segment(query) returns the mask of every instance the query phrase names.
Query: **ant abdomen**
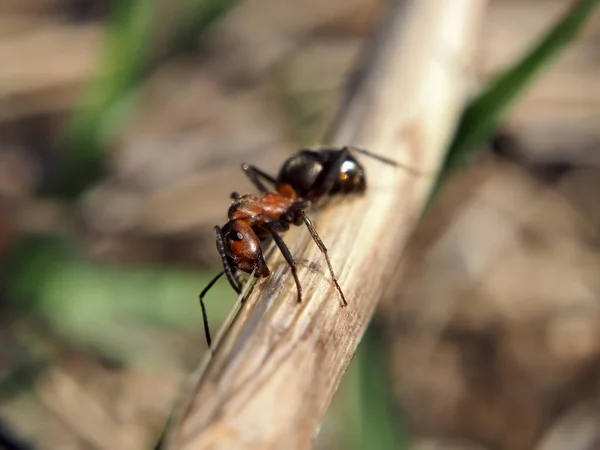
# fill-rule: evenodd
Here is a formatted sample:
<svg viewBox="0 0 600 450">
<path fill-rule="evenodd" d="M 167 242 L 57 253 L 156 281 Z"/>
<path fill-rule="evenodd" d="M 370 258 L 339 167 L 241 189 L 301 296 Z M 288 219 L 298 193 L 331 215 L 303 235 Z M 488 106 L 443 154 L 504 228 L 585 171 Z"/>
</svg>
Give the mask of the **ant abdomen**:
<svg viewBox="0 0 600 450">
<path fill-rule="evenodd" d="M 276 180 L 282 184 L 289 184 L 295 190 L 299 197 L 314 200 L 326 195 L 347 194 L 365 191 L 366 185 L 366 178 L 364 169 L 358 161 L 351 155 L 350 151 L 330 150 L 302 150 L 288 159 L 283 165 Z"/>
</svg>

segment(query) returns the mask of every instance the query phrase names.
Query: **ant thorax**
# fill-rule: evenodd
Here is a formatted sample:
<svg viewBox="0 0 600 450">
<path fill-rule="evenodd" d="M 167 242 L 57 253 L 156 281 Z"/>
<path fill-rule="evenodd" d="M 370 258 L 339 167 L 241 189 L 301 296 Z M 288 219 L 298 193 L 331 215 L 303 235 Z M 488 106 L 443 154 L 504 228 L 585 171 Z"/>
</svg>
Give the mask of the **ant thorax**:
<svg viewBox="0 0 600 450">
<path fill-rule="evenodd" d="M 257 197 L 251 194 L 245 194 L 237 198 L 231 205 L 228 212 L 228 220 L 244 220 L 252 226 L 271 220 L 277 220 L 287 213 L 294 203 L 294 199 L 279 194 L 271 193 L 267 193 L 261 197 Z"/>
</svg>

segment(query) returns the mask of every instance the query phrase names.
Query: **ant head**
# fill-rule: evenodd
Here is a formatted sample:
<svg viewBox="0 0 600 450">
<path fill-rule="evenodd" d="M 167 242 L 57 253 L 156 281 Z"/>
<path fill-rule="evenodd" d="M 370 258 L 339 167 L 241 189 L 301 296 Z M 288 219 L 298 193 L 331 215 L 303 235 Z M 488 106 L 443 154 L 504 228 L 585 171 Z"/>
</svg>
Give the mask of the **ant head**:
<svg viewBox="0 0 600 450">
<path fill-rule="evenodd" d="M 237 267 L 244 272 L 251 273 L 255 268 L 257 276 L 264 277 L 269 276 L 270 272 L 267 266 L 263 256 L 259 238 L 249 224 L 242 220 L 231 220 L 225 224 L 222 230 L 224 244 L 226 253 L 231 257 Z"/>
</svg>

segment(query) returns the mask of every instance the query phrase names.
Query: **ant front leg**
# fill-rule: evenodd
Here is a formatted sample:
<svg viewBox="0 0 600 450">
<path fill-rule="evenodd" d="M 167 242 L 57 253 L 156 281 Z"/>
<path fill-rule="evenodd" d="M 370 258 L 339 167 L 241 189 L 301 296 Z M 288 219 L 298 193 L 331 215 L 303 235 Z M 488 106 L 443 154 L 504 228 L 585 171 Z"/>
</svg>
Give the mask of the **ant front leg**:
<svg viewBox="0 0 600 450">
<path fill-rule="evenodd" d="M 341 297 L 342 302 L 341 306 L 344 307 L 348 304 L 344 294 L 338 282 L 337 277 L 334 272 L 328 255 L 328 250 L 326 246 L 325 246 L 311 220 L 305 214 L 304 210 L 300 209 L 295 212 L 295 217 L 298 222 L 300 218 L 307 227 L 313 239 L 323 254 L 326 260 L 333 282 Z"/>
<path fill-rule="evenodd" d="M 227 272 L 222 271 L 217 274 L 201 292 L 199 296 L 199 301 L 201 308 L 204 328 L 207 345 L 210 349 L 212 343 L 208 320 L 207 312 L 204 301 L 204 298 L 206 294 L 219 279 Z M 239 286 L 241 287 L 243 280 L 242 280 L 240 271 L 234 269 L 233 274 Z"/>
<path fill-rule="evenodd" d="M 222 271 L 216 275 L 202 291 L 199 296 L 199 300 L 202 312 L 203 320 L 205 335 L 208 347 L 211 348 L 211 337 L 209 328 L 208 319 L 206 308 L 203 300 L 205 295 L 225 272 L 226 271 Z"/>
<path fill-rule="evenodd" d="M 225 248 L 224 244 L 222 231 L 219 226 L 215 226 L 217 248 L 222 260 L 224 271 L 231 286 L 238 295 L 241 293 L 241 284 L 238 284 L 238 281 L 234 275 L 233 270 L 230 265 Z"/>
<path fill-rule="evenodd" d="M 277 188 L 278 184 L 277 180 L 271 176 L 254 166 L 245 163 L 241 165 L 244 172 L 259 191 L 263 194 L 269 193 L 269 189 L 265 186 L 261 180 L 261 178 L 265 180 Z"/>
<path fill-rule="evenodd" d="M 282 232 L 289 230 L 289 224 L 284 221 L 274 221 L 265 223 L 263 227 L 270 233 L 279 249 L 283 255 L 290 268 L 297 287 L 297 300 L 299 304 L 302 300 L 302 288 L 298 276 L 296 263 L 289 249 L 277 231 Z"/>
</svg>

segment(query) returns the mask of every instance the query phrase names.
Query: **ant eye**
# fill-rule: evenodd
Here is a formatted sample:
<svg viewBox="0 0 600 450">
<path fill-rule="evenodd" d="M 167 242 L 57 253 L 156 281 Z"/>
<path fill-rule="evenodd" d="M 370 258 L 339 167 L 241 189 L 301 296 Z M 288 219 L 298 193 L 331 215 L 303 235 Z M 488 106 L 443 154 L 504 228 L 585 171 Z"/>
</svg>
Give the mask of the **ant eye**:
<svg viewBox="0 0 600 450">
<path fill-rule="evenodd" d="M 243 235 L 241 233 L 237 232 L 231 232 L 229 235 L 230 239 L 231 239 L 234 241 L 240 241 L 243 239 Z"/>
</svg>

